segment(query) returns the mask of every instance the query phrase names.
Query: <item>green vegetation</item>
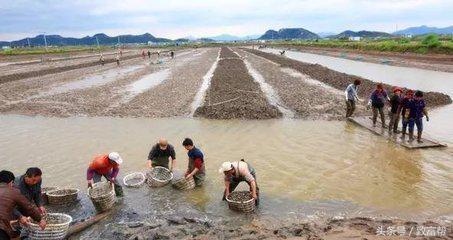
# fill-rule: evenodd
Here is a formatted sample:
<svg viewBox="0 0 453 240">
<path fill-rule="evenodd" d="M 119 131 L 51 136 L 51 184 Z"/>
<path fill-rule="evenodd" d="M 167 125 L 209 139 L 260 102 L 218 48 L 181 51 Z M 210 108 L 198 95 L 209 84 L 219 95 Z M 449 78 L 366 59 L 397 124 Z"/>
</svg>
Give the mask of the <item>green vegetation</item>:
<svg viewBox="0 0 453 240">
<path fill-rule="evenodd" d="M 364 51 L 400 52 L 405 53 L 407 52 L 425 54 L 429 53 L 444 54 L 453 54 L 453 38 L 446 36 L 440 37 L 433 34 L 432 35 L 420 36 L 413 38 L 406 38 L 384 39 L 375 40 L 367 39 L 360 41 L 338 40 L 326 40 L 304 41 L 279 41 L 268 44 L 273 45 L 284 45 L 297 47 L 298 46 L 318 47 L 335 48 L 354 49 Z"/>
<path fill-rule="evenodd" d="M 113 47 L 109 46 L 101 46 L 98 48 L 95 46 L 66 46 L 62 47 L 48 47 L 47 49 L 44 47 L 22 48 L 13 48 L 7 49 L 0 51 L 0 55 L 26 55 L 49 54 L 60 54 L 64 53 L 83 52 L 83 51 L 90 52 L 104 51 L 105 50 L 113 49 Z"/>
</svg>

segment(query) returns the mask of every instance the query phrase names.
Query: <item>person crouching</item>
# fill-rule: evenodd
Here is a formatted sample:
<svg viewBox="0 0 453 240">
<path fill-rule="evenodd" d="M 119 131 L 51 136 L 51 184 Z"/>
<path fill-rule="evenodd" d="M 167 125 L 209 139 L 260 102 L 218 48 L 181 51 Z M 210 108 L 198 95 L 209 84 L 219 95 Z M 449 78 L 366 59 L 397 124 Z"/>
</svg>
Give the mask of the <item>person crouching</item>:
<svg viewBox="0 0 453 240">
<path fill-rule="evenodd" d="M 233 162 L 234 163 L 228 162 L 224 162 L 219 170 L 219 173 L 223 173 L 225 176 L 224 180 L 225 184 L 225 188 L 223 198 L 224 201 L 230 194 L 230 193 L 234 191 L 241 181 L 245 181 L 249 185 L 252 196 L 255 200 L 256 205 L 260 204 L 259 203 L 259 189 L 257 185 L 255 169 L 248 163 L 241 159 L 241 161 Z"/>
<path fill-rule="evenodd" d="M 93 183 L 100 182 L 102 177 L 106 178 L 110 182 L 115 185 L 115 192 L 117 196 L 122 196 L 122 188 L 116 178 L 119 172 L 119 166 L 122 164 L 123 160 L 118 153 L 114 152 L 109 153 L 111 154 L 106 154 L 95 157 L 93 161 L 89 165 L 87 171 L 87 175 L 88 187 L 92 187 Z"/>
</svg>

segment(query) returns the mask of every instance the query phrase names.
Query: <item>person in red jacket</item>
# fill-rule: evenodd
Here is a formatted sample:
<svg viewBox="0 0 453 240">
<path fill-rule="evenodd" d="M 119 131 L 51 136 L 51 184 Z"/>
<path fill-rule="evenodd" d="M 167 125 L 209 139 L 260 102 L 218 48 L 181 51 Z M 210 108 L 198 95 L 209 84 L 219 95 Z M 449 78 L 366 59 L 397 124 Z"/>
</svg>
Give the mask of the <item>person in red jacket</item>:
<svg viewBox="0 0 453 240">
<path fill-rule="evenodd" d="M 119 165 L 121 165 L 123 161 L 119 154 L 115 152 L 111 152 L 110 154 L 106 154 L 95 157 L 93 161 L 89 165 L 87 172 L 87 177 L 88 187 L 92 187 L 93 183 L 100 182 L 102 177 L 106 178 L 109 181 L 115 185 L 115 191 L 118 197 L 122 195 L 122 188 L 116 178 L 119 172 Z"/>
</svg>

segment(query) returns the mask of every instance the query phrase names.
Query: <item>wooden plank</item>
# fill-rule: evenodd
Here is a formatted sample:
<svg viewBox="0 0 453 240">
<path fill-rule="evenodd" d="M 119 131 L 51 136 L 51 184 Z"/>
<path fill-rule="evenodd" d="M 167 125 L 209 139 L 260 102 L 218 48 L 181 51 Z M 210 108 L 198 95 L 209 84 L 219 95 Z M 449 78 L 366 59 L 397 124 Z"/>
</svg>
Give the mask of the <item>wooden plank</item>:
<svg viewBox="0 0 453 240">
<path fill-rule="evenodd" d="M 422 139 L 422 143 L 420 143 L 415 140 L 411 142 L 408 141 L 408 137 L 407 134 L 405 139 L 401 139 L 401 135 L 399 132 L 395 134 L 393 133 L 389 134 L 388 128 L 382 128 L 380 122 L 377 123 L 376 126 L 373 126 L 372 121 L 369 117 L 356 117 L 352 118 L 348 118 L 348 120 L 361 126 L 369 130 L 375 134 L 386 138 L 395 143 L 405 147 L 409 149 L 428 148 L 437 147 L 446 147 L 446 144 L 443 144 L 435 140 L 424 137 Z"/>
</svg>

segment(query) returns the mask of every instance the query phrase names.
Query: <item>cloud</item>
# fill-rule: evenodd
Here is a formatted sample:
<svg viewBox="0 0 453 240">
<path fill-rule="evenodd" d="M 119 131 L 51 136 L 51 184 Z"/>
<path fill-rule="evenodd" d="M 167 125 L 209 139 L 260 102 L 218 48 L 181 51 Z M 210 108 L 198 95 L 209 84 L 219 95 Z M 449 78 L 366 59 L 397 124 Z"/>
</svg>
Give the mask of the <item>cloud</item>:
<svg viewBox="0 0 453 240">
<path fill-rule="evenodd" d="M 388 0 L 375 1 L 369 0 L 219 0 L 164 0 L 127 0 L 98 0 L 86 1 L 82 0 L 68 1 L 44 0 L 37 1 L 33 0 L 0 0 L 0 39 L 11 40 L 18 36 L 28 36 L 45 32 L 49 34 L 60 34 L 70 36 L 81 36 L 101 32 L 105 32 L 113 35 L 130 33 L 134 34 L 148 32 L 161 37 L 177 38 L 189 35 L 202 36 L 208 36 L 226 33 L 240 35 L 259 34 L 270 28 L 277 29 L 283 27 L 303 27 L 316 32 L 339 32 L 347 29 L 358 30 L 366 29 L 371 30 L 394 31 L 397 25 L 401 28 L 425 24 L 429 25 L 444 26 L 453 25 L 453 18 L 451 12 L 453 8 L 453 1 L 447 0 L 402 0 L 398 1 Z"/>
</svg>

